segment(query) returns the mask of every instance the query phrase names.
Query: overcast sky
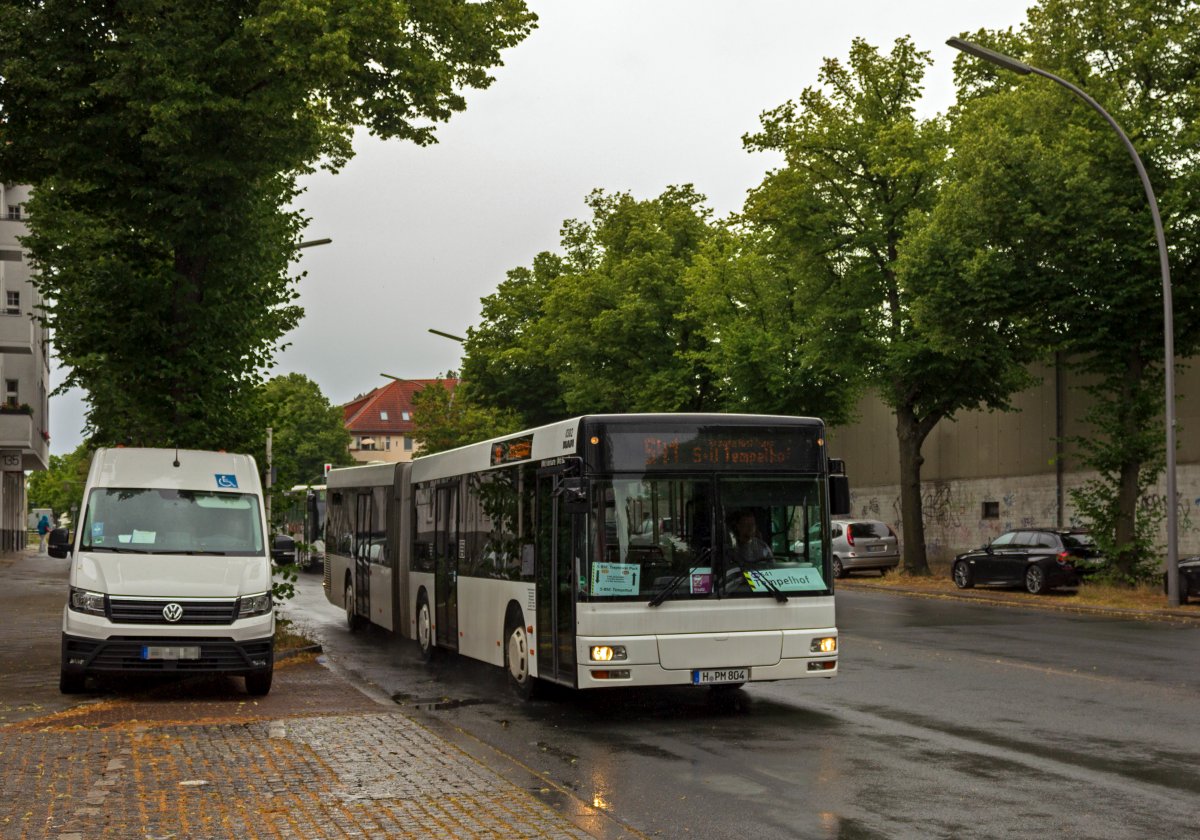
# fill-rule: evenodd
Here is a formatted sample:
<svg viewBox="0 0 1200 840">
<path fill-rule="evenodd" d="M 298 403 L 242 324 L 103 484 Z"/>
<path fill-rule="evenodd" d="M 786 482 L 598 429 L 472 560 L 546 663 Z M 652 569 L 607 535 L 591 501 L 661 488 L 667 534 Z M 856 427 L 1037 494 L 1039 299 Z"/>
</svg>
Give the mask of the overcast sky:
<svg viewBox="0 0 1200 840">
<path fill-rule="evenodd" d="M 558 249 L 560 224 L 567 219 L 589 217 L 584 198 L 596 187 L 650 199 L 672 184 L 693 183 L 719 217 L 740 209 L 745 196 L 778 161 L 775 157 L 743 150 L 741 136 L 758 128 L 760 115 L 815 85 L 823 56 L 845 57 L 856 35 L 888 51 L 894 39 L 907 34 L 932 55 L 934 66 L 926 77 L 923 116 L 943 111 L 953 102 L 952 51 L 944 40 L 965 31 L 1014 27 L 1022 22 L 1030 0 L 844 0 L 832 3 L 798 0 L 527 0 L 540 21 L 524 43 L 507 52 L 490 89 L 467 92 L 468 108 L 438 129 L 439 144 L 426 148 L 359 135 L 355 157 L 340 174 L 319 173 L 304 180 L 307 190 L 298 203 L 311 218 L 305 239 L 332 238 L 333 243 L 302 251 L 300 293 L 306 316 L 279 358 L 278 373 L 301 372 L 317 383 L 332 402 L 341 404 L 386 382 L 379 374 L 425 379 L 460 366 L 460 345 L 429 333 L 429 327 L 460 335 L 478 319 L 480 298 L 492 293 L 510 268 L 529 265 L 538 251 Z M 82 439 L 83 401 L 76 392 L 50 399 L 51 453 L 72 451 Z"/>
</svg>

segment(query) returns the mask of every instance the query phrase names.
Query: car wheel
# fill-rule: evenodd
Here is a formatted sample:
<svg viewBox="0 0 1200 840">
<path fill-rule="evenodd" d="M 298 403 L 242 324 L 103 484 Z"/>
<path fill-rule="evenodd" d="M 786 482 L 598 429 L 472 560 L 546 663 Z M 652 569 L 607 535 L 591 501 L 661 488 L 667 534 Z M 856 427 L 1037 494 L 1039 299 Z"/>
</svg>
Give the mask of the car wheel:
<svg viewBox="0 0 1200 840">
<path fill-rule="evenodd" d="M 84 692 L 85 688 L 85 675 L 60 670 L 60 683 L 59 685 L 60 693 L 67 695 L 79 694 Z"/>
<path fill-rule="evenodd" d="M 535 687 L 536 679 L 530 676 L 528 639 L 525 627 L 516 620 L 510 619 L 505 632 L 504 662 L 510 685 L 520 698 L 530 701 L 535 695 Z"/>
<path fill-rule="evenodd" d="M 264 696 L 268 694 L 272 685 L 273 673 L 273 669 L 266 670 L 268 671 L 245 675 L 245 682 L 247 693 L 252 696 Z"/>
<path fill-rule="evenodd" d="M 1188 600 L 1187 580 L 1180 580 L 1178 589 L 1179 603 L 1180 605 L 1184 605 L 1188 604 L 1189 598 Z"/>
<path fill-rule="evenodd" d="M 364 623 L 362 617 L 356 614 L 356 598 L 353 583 L 348 580 L 345 589 L 345 610 L 347 627 L 352 632 L 356 632 L 361 629 Z"/>
<path fill-rule="evenodd" d="M 1042 594 L 1046 589 L 1046 576 L 1044 571 L 1039 565 L 1032 565 L 1027 568 L 1025 579 L 1025 586 L 1028 592 L 1032 594 Z"/>
<path fill-rule="evenodd" d="M 888 573 L 890 570 L 887 568 L 881 568 L 880 570 L 879 568 L 879 573 L 880 577 L 886 577 Z"/>
<path fill-rule="evenodd" d="M 847 574 L 840 559 L 836 556 L 834 556 L 832 562 L 833 574 L 835 578 L 844 578 Z"/>
<path fill-rule="evenodd" d="M 952 575 L 955 585 L 961 589 L 968 589 L 974 587 L 973 573 L 968 563 L 964 561 L 960 561 L 954 564 Z"/>
<path fill-rule="evenodd" d="M 416 633 L 422 659 L 427 662 L 432 660 L 435 648 L 432 624 L 432 616 L 427 597 L 423 591 L 419 597 L 417 611 L 417 624 Z"/>
</svg>

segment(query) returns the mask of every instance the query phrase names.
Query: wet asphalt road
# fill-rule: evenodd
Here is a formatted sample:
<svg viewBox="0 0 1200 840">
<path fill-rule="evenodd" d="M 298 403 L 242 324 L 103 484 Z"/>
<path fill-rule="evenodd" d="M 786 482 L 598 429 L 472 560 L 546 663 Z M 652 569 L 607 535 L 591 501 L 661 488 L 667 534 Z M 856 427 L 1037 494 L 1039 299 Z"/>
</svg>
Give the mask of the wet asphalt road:
<svg viewBox="0 0 1200 840">
<path fill-rule="evenodd" d="M 715 838 L 1077 837 L 1108 838 L 1196 836 L 1200 814 L 1200 626 L 1128 621 L 867 592 L 838 593 L 842 672 L 836 679 L 753 685 L 735 693 L 731 704 L 714 705 L 705 691 L 689 689 L 578 694 L 562 692 L 526 705 L 510 695 L 500 670 L 446 654 L 425 666 L 412 642 L 396 642 L 379 630 L 351 637 L 340 611 L 325 602 L 318 575 L 303 575 L 289 613 L 325 646 L 328 663 L 352 679 L 368 682 L 412 712 L 529 768 L 541 778 L 542 795 L 574 796 L 605 809 L 617 821 L 649 836 Z"/>
</svg>

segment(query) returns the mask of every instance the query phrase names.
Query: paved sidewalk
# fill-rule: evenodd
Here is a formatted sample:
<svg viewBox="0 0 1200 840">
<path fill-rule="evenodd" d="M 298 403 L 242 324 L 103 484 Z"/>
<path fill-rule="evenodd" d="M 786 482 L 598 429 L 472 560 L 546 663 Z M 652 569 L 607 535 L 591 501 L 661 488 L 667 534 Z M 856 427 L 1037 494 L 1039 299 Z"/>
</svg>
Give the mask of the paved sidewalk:
<svg viewBox="0 0 1200 840">
<path fill-rule="evenodd" d="M 279 663 L 272 695 L 255 700 L 239 692 L 238 680 L 177 683 L 81 705 L 77 708 L 0 727 L 0 760 L 4 769 L 4 804 L 0 806 L 0 837 L 66 840 L 200 838 L 586 838 L 592 836 L 550 807 L 399 711 L 391 711 L 352 689 L 310 657 L 303 661 Z"/>
</svg>

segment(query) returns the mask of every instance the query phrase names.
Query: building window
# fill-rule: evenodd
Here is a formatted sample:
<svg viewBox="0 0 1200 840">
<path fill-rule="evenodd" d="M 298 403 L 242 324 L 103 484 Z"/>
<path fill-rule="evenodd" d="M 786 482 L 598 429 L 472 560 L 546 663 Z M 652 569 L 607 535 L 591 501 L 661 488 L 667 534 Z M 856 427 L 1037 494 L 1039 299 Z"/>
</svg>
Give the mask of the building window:
<svg viewBox="0 0 1200 840">
<path fill-rule="evenodd" d="M 995 501 L 984 501 L 982 504 L 982 519 L 1000 519 L 999 502 Z"/>
<path fill-rule="evenodd" d="M 380 419 L 384 421 L 389 419 L 387 410 L 380 410 Z"/>
<path fill-rule="evenodd" d="M 390 442 L 391 444 L 390 436 L 385 436 L 384 449 L 390 451 Z"/>
<path fill-rule="evenodd" d="M 22 208 L 20 204 L 7 205 L 7 219 L 12 220 L 21 220 L 21 212 Z"/>
<path fill-rule="evenodd" d="M 405 410 L 406 411 L 402 411 L 402 421 L 409 421 L 411 418 L 409 411 Z"/>
<path fill-rule="evenodd" d="M 20 291 L 6 291 L 6 314 L 20 314 Z"/>
<path fill-rule="evenodd" d="M 413 448 L 413 441 L 411 437 L 405 436 L 403 440 L 404 448 L 405 451 L 411 451 Z"/>
<path fill-rule="evenodd" d="M 11 407 L 19 407 L 18 380 L 12 379 L 5 379 L 5 405 Z"/>
</svg>

